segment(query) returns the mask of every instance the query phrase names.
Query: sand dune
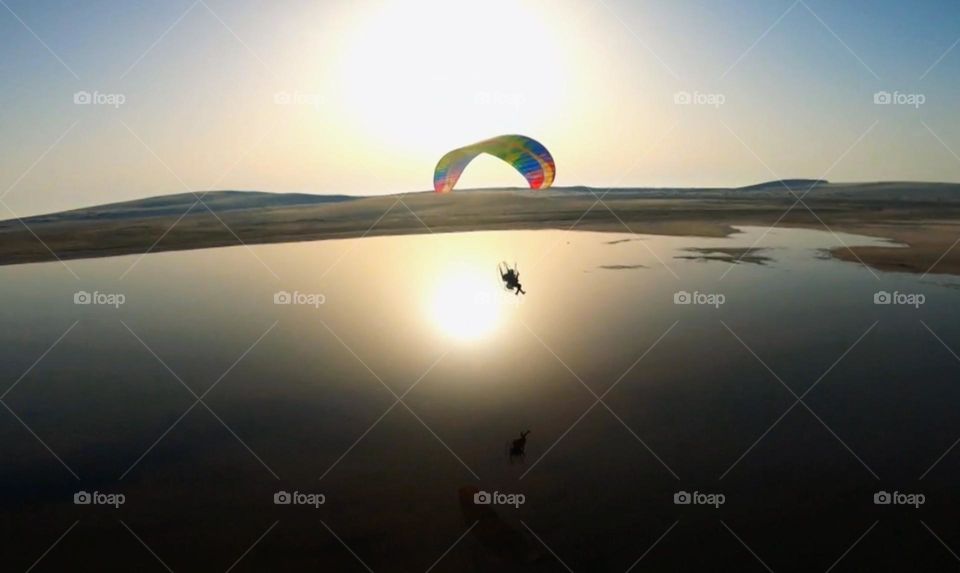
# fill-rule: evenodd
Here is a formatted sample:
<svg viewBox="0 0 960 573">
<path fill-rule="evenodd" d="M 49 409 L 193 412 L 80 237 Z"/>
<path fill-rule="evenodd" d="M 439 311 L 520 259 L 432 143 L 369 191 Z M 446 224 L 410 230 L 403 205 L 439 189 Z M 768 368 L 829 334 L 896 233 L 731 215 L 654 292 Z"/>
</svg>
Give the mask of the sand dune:
<svg viewBox="0 0 960 573">
<path fill-rule="evenodd" d="M 839 231 L 889 238 L 910 247 L 860 247 L 835 249 L 833 255 L 845 260 L 861 260 L 881 270 L 960 274 L 960 249 L 950 248 L 960 235 L 960 184 L 893 182 L 841 184 L 804 180 L 786 180 L 741 188 L 657 189 L 636 188 L 596 189 L 585 187 L 556 188 L 538 192 L 516 189 L 459 190 L 445 195 L 425 192 L 369 197 L 330 196 L 233 191 L 208 192 L 200 203 L 192 193 L 172 195 L 0 222 L 0 265 L 225 246 L 368 236 L 506 229 L 564 229 L 719 237 L 732 233 L 734 225 L 772 225 Z M 795 198 L 807 192 L 802 205 Z"/>
</svg>

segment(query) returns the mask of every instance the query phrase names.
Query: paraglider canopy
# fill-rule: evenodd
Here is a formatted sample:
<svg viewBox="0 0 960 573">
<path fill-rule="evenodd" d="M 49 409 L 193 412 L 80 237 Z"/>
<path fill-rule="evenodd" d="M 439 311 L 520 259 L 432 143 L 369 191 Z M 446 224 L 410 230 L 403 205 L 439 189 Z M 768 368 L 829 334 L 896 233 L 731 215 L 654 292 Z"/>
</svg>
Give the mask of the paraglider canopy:
<svg viewBox="0 0 960 573">
<path fill-rule="evenodd" d="M 545 147 L 534 139 L 521 135 L 502 135 L 450 151 L 442 157 L 435 168 L 434 187 L 437 193 L 446 193 L 453 189 L 465 168 L 474 158 L 483 153 L 487 153 L 504 161 L 511 165 L 525 177 L 531 189 L 544 189 L 550 187 L 554 181 L 556 169 L 553 157 Z"/>
</svg>

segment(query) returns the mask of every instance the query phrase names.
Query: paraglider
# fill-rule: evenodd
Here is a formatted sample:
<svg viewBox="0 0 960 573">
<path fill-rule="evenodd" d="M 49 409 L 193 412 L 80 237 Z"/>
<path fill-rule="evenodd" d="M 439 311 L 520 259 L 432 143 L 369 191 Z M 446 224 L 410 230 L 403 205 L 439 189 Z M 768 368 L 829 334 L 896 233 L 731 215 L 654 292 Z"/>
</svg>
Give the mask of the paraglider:
<svg viewBox="0 0 960 573">
<path fill-rule="evenodd" d="M 531 189 L 545 189 L 551 186 L 555 178 L 556 168 L 552 155 L 543 145 L 531 138 L 521 135 L 502 135 L 450 151 L 442 157 L 435 168 L 434 181 L 435 191 L 439 193 L 449 193 L 456 184 L 465 168 L 474 158 L 483 153 L 487 153 L 508 163 L 524 176 Z"/>
<path fill-rule="evenodd" d="M 526 294 L 519 281 L 519 272 L 515 263 L 512 269 L 505 261 L 498 264 L 498 272 L 504 284 L 504 287 L 508 290 L 516 290 L 515 295 Z"/>
</svg>

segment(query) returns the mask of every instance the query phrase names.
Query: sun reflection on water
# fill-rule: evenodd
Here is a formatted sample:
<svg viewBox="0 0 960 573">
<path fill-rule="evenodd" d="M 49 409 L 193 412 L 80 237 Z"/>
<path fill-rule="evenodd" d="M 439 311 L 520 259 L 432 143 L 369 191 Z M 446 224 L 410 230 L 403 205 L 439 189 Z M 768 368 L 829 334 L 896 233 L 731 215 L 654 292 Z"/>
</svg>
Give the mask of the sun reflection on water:
<svg viewBox="0 0 960 573">
<path fill-rule="evenodd" d="M 496 330 L 501 321 L 503 304 L 503 292 L 492 270 L 465 264 L 458 264 L 445 268 L 442 276 L 435 278 L 430 305 L 430 312 L 432 319 L 438 328 L 447 335 L 453 338 L 466 341 L 484 338 Z"/>
</svg>

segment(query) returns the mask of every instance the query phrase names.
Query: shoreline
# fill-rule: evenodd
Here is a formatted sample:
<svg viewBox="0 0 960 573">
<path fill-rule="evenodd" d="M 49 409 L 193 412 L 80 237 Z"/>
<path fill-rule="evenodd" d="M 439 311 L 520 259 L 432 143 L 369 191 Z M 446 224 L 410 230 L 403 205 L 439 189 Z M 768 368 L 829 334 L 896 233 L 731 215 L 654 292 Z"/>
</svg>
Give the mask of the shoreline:
<svg viewBox="0 0 960 573">
<path fill-rule="evenodd" d="M 594 193 L 495 190 L 444 195 L 426 193 L 356 198 L 347 201 L 228 209 L 211 198 L 209 208 L 197 207 L 187 194 L 182 212 L 174 208 L 160 215 L 126 215 L 127 204 L 0 222 L 0 266 L 221 247 L 381 236 L 474 231 L 552 229 L 720 238 L 733 234 L 740 225 L 789 227 L 848 233 L 885 239 L 905 246 L 836 247 L 829 251 L 835 259 L 868 265 L 882 271 L 960 275 L 960 225 L 960 192 L 955 200 L 926 200 L 918 194 L 900 200 L 849 191 L 848 186 L 830 185 L 827 193 L 812 192 L 801 207 L 785 192 L 716 197 L 693 193 L 682 197 L 623 192 L 611 193 L 598 202 Z"/>
</svg>

